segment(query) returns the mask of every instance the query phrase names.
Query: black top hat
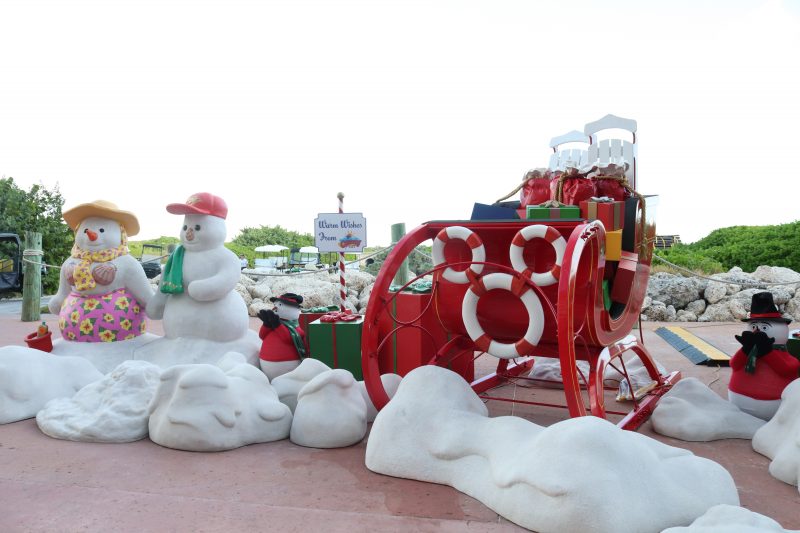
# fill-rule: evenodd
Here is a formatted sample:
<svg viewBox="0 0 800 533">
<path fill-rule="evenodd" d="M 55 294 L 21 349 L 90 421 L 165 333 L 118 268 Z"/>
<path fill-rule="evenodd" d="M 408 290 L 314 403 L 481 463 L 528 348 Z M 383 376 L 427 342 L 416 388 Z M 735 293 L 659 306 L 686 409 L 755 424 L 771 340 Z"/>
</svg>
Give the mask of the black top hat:
<svg viewBox="0 0 800 533">
<path fill-rule="evenodd" d="M 300 308 L 303 301 L 303 297 L 299 295 L 292 293 L 285 293 L 278 297 L 271 297 L 270 300 L 273 303 L 277 301 L 280 301 L 285 304 L 294 307 Z"/>
<path fill-rule="evenodd" d="M 784 318 L 774 303 L 772 292 L 761 292 L 753 295 L 751 303 L 751 311 L 748 318 L 741 321 L 780 321 L 788 324 L 792 320 Z"/>
</svg>

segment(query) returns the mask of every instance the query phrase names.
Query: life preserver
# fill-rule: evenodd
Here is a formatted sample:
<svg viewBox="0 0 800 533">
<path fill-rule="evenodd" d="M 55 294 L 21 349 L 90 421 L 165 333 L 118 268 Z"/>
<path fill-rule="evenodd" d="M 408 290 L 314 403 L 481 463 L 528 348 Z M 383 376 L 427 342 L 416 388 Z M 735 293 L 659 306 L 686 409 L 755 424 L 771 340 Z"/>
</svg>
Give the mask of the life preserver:
<svg viewBox="0 0 800 533">
<path fill-rule="evenodd" d="M 471 261 L 477 262 L 481 262 L 485 261 L 485 249 L 481 240 L 478 235 L 467 228 L 462 226 L 450 226 L 440 231 L 437 235 L 433 242 L 432 251 L 432 258 L 435 267 L 445 262 L 444 251 L 446 243 L 451 239 L 459 239 L 465 241 L 470 248 L 472 253 Z M 469 279 L 467 275 L 466 270 L 462 271 L 457 271 L 449 267 L 443 271 L 443 277 L 449 281 L 460 284 L 469 283 Z M 480 264 L 473 264 L 468 267 L 476 275 L 482 271 L 484 265 Z"/>
<path fill-rule="evenodd" d="M 505 273 L 491 273 L 475 281 L 465 294 L 462 304 L 462 316 L 467 333 L 479 349 L 499 358 L 510 359 L 523 355 L 530 354 L 541 338 L 544 326 L 544 317 L 542 305 L 537 295 L 522 279 Z M 477 317 L 477 307 L 478 301 L 483 294 L 491 289 L 502 289 L 510 291 L 519 297 L 527 310 L 529 320 L 527 330 L 522 338 L 514 343 L 502 343 L 490 338 L 481 327 Z"/>
<path fill-rule="evenodd" d="M 512 266 L 517 271 L 524 274 L 529 272 L 532 282 L 540 287 L 548 286 L 558 282 L 567 242 L 556 228 L 540 224 L 523 227 L 514 237 L 511 244 L 509 254 Z M 551 270 L 547 272 L 537 273 L 530 270 L 524 259 L 523 254 L 525 244 L 533 238 L 543 238 L 553 246 L 556 256 L 555 264 Z"/>
</svg>

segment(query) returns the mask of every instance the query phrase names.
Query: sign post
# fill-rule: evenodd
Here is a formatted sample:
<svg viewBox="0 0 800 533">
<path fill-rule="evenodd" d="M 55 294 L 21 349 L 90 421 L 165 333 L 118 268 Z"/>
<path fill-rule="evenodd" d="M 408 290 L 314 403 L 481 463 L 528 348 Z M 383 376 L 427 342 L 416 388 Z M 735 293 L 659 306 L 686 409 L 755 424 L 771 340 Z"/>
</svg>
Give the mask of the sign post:
<svg viewBox="0 0 800 533">
<path fill-rule="evenodd" d="M 340 290 L 341 310 L 345 310 L 346 291 L 345 272 L 345 252 L 361 252 L 366 245 L 366 220 L 362 213 L 343 213 L 343 193 L 338 193 L 339 206 L 338 213 L 319 213 L 315 221 L 315 244 L 320 252 L 337 252 L 339 256 Z"/>
</svg>

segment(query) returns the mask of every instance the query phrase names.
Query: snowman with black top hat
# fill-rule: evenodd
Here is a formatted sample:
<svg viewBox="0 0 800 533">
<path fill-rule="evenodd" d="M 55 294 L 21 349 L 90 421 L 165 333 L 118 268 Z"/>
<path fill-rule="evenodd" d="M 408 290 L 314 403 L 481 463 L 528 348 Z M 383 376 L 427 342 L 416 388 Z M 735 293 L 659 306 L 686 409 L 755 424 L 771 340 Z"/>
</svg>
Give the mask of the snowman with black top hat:
<svg viewBox="0 0 800 533">
<path fill-rule="evenodd" d="M 783 317 L 774 303 L 772 292 L 763 292 L 752 295 L 750 316 L 742 321 L 749 323 L 749 329 L 735 337 L 742 346 L 729 361 L 732 371 L 728 389 L 729 400 L 744 412 L 765 420 L 771 419 L 780 405 L 782 392 L 787 385 L 800 376 L 800 361 L 786 351 L 790 320 Z"/>
<path fill-rule="evenodd" d="M 299 326 L 299 318 L 303 297 L 293 293 L 285 293 L 280 296 L 269 298 L 274 305 L 274 310 L 263 309 L 257 314 L 263 323 L 259 331 L 259 336 L 262 340 L 262 346 L 259 353 L 261 369 L 271 381 L 278 376 L 294 370 L 300 363 L 305 354 L 305 333 Z"/>
</svg>

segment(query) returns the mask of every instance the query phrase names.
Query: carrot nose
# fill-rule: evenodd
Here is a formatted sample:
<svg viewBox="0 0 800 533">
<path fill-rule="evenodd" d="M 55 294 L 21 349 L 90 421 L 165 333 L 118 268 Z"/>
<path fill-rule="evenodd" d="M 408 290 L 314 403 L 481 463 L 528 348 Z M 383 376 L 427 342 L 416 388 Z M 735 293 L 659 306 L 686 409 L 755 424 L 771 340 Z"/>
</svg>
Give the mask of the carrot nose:
<svg viewBox="0 0 800 533">
<path fill-rule="evenodd" d="M 93 242 L 98 238 L 98 234 L 97 233 L 87 229 L 86 228 L 85 232 L 91 241 Z"/>
</svg>

